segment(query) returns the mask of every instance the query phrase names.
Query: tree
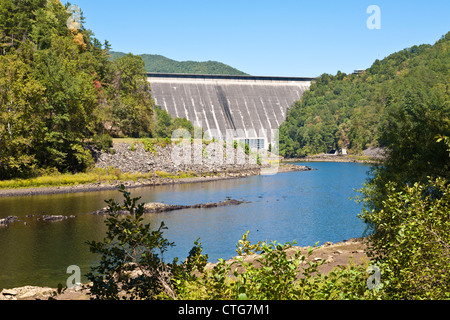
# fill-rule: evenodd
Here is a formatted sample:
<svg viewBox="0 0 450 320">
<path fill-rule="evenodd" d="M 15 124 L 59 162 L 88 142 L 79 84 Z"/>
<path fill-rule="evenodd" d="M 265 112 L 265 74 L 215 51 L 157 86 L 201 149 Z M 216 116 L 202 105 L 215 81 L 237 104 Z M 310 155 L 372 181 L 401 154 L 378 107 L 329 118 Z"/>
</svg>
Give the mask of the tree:
<svg viewBox="0 0 450 320">
<path fill-rule="evenodd" d="M 353 153 L 358 153 L 369 147 L 389 148 L 389 138 L 383 135 L 389 122 L 395 127 L 395 120 L 392 116 L 393 111 L 401 105 L 413 105 L 417 102 L 424 104 L 424 109 L 448 105 L 448 85 L 449 79 L 448 67 L 450 63 L 449 50 L 450 32 L 432 46 L 428 45 L 416 46 L 394 53 L 382 60 L 376 60 L 371 67 L 361 74 L 357 75 L 339 72 L 335 75 L 324 74 L 313 81 L 309 91 L 305 92 L 300 100 L 294 103 L 288 111 L 285 122 L 280 126 L 280 154 L 286 157 L 293 157 L 323 152 L 340 147 L 347 147 Z M 411 102 L 403 101 L 409 89 Z"/>
<path fill-rule="evenodd" d="M 1 143 L 6 149 L 1 156 L 2 178 L 24 177 L 38 174 L 42 170 L 55 168 L 59 171 L 83 171 L 94 163 L 87 147 L 95 133 L 104 134 L 99 124 L 106 95 L 103 89 L 111 78 L 111 64 L 108 60 L 106 44 L 104 50 L 98 40 L 92 37 L 92 32 L 81 27 L 77 30 L 70 30 L 66 24 L 70 14 L 59 0 L 5 0 L 0 3 L 0 39 L 2 60 L 0 73 L 1 91 L 2 98 L 0 108 L 2 115 L 0 130 L 7 132 L 0 137 Z"/>
<path fill-rule="evenodd" d="M 386 279 L 383 290 L 386 299 L 450 299 L 450 236 L 448 232 L 450 225 L 450 186 L 444 179 L 439 178 L 425 183 L 416 183 L 412 185 L 403 187 L 391 182 L 387 184 L 385 200 L 378 210 L 370 210 L 366 208 L 361 215 L 362 219 L 371 226 L 371 233 L 369 237 L 369 254 L 374 260 L 373 262 L 382 269 L 382 277 Z"/>
<path fill-rule="evenodd" d="M 16 177 L 23 177 L 32 173 L 36 166 L 36 161 L 33 150 L 33 139 L 42 127 L 41 119 L 39 116 L 44 99 L 44 88 L 32 75 L 30 66 L 23 62 L 18 54 L 9 54 L 5 56 L 0 56 L 0 150 L 0 179 L 6 179 Z"/>
<path fill-rule="evenodd" d="M 97 93 L 94 86 L 94 76 L 79 70 L 80 63 L 77 46 L 70 37 L 62 37 L 56 36 L 52 38 L 51 49 L 39 50 L 36 55 L 35 68 L 36 77 L 45 88 L 46 101 L 43 115 L 45 126 L 40 134 L 36 136 L 36 156 L 43 167 L 54 167 L 61 171 L 80 171 L 91 165 L 92 159 L 88 151 L 83 148 L 83 143 L 91 134 L 95 122 L 94 110 L 97 105 Z"/>
<path fill-rule="evenodd" d="M 36 11 L 45 6 L 48 0 L 2 0 L 0 3 L 0 41 L 2 48 L 1 54 L 6 54 L 12 49 L 17 49 L 21 44 L 29 39 L 32 27 L 33 24 L 36 18 Z"/>
<path fill-rule="evenodd" d="M 46 2 L 45 6 L 42 6 L 35 10 L 34 17 L 30 33 L 31 39 L 36 45 L 38 50 L 43 49 L 49 49 L 52 45 L 52 38 L 56 36 L 64 36 L 68 34 L 67 21 L 70 15 L 60 1 L 56 0 L 50 0 Z"/>
<path fill-rule="evenodd" d="M 112 119 L 111 120 L 122 134 L 126 136 L 139 137 L 150 136 L 153 128 L 152 122 L 153 108 L 154 103 L 150 93 L 150 87 L 145 72 L 144 63 L 140 57 L 130 54 L 128 54 L 114 61 L 113 68 L 114 75 L 109 89 Z"/>
<path fill-rule="evenodd" d="M 449 299 L 449 244 L 450 200 L 449 196 L 450 160 L 446 138 L 450 133 L 450 93 L 448 89 L 450 55 L 448 50 L 449 46 L 449 33 L 432 47 L 415 47 L 396 56 L 410 67 L 403 70 L 402 74 L 391 81 L 391 88 L 387 90 L 385 114 L 380 124 L 381 129 L 380 142 L 387 147 L 387 153 L 382 165 L 375 166 L 372 171 L 372 176 L 362 190 L 364 207 L 361 217 L 367 224 L 370 243 L 369 249 L 388 281 L 385 288 L 386 297 L 392 299 Z M 378 64 L 377 68 L 386 67 Z M 413 56 L 410 60 L 403 58 Z"/>
<path fill-rule="evenodd" d="M 202 251 L 197 245 L 192 249 L 188 258 L 184 264 L 178 264 L 177 258 L 171 263 L 164 262 L 164 254 L 173 244 L 163 237 L 163 230 L 167 229 L 162 221 L 157 230 L 152 230 L 151 225 L 143 223 L 144 203 L 137 204 L 140 198 L 132 198 L 122 184 L 119 189 L 124 198 L 122 206 L 112 199 L 108 200 L 108 216 L 105 222 L 108 228 L 107 236 L 100 242 L 92 241 L 88 243 L 91 252 L 100 255 L 99 265 L 91 267 L 92 271 L 86 275 L 92 283 L 90 290 L 92 298 L 104 300 L 131 299 L 140 299 L 151 300 L 165 298 L 175 299 L 177 295 L 174 279 L 187 279 L 194 266 L 200 263 L 204 266 L 206 262 L 195 261 L 194 257 Z"/>
</svg>

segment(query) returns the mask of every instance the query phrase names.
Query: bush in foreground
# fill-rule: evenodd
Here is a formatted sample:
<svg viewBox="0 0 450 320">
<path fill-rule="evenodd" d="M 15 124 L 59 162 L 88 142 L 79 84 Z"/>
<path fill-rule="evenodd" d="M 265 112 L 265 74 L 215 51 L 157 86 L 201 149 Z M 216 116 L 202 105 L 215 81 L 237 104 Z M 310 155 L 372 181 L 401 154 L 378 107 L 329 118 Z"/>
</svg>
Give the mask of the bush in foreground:
<svg viewBox="0 0 450 320">
<path fill-rule="evenodd" d="M 450 299 L 450 184 L 445 180 L 440 178 L 424 183 L 418 183 L 400 188 L 394 183 L 387 184 L 387 198 L 383 201 L 381 210 L 376 210 L 366 206 L 361 216 L 371 228 L 369 254 L 383 271 L 383 277 L 388 280 L 385 282 L 384 293 L 386 299 Z M 365 192 L 368 200 L 370 200 L 370 186 L 366 186 Z"/>
<path fill-rule="evenodd" d="M 202 245 L 197 240 L 184 263 L 175 259 L 168 264 L 164 259 L 164 254 L 173 244 L 163 237 L 163 230 L 167 228 L 162 223 L 157 230 L 152 230 L 150 224 L 143 224 L 143 204 L 137 204 L 138 198 L 132 198 L 122 185 L 120 189 L 124 196 L 123 206 L 112 200 L 107 201 L 109 213 L 106 223 L 108 230 L 103 242 L 88 242 L 91 252 L 101 255 L 99 262 L 87 276 L 92 283 L 90 290 L 93 299 L 188 299 L 205 300 L 233 299 L 272 300 L 295 299 L 375 299 L 381 294 L 376 290 L 368 290 L 366 266 L 351 265 L 335 269 L 326 275 L 318 273 L 318 268 L 323 262 L 308 261 L 307 257 L 314 251 L 312 247 L 306 256 L 297 251 L 292 255 L 287 254 L 288 249 L 293 248 L 291 243 L 281 244 L 276 242 L 251 244 L 247 239 L 248 231 L 238 243 L 236 252 L 239 256 L 229 261 L 220 260 L 214 267 L 208 267 L 208 255 L 203 254 Z M 251 255 L 256 258 L 251 262 L 243 258 Z"/>
</svg>

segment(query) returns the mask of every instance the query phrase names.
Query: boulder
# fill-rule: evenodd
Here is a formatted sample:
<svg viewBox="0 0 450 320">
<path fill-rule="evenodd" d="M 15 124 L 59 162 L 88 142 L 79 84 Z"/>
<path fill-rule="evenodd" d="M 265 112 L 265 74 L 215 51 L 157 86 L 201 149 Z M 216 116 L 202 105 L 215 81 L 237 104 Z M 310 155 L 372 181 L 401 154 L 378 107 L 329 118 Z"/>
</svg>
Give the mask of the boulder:
<svg viewBox="0 0 450 320">
<path fill-rule="evenodd" d="M 9 225 L 9 224 L 17 221 L 20 219 L 16 216 L 8 216 L 8 217 L 1 219 L 0 220 L 0 227 L 4 226 L 4 227 Z"/>
<path fill-rule="evenodd" d="M 70 218 L 74 218 L 77 216 L 73 215 L 68 216 L 60 215 L 43 215 L 42 217 L 37 219 L 38 220 L 42 219 L 44 221 L 59 221 L 66 220 Z"/>
<path fill-rule="evenodd" d="M 18 288 L 10 289 L 3 289 L 0 293 L 0 300 L 34 300 L 38 299 L 41 300 L 46 300 L 54 294 L 55 290 L 51 288 L 46 287 L 27 286 Z"/>
</svg>

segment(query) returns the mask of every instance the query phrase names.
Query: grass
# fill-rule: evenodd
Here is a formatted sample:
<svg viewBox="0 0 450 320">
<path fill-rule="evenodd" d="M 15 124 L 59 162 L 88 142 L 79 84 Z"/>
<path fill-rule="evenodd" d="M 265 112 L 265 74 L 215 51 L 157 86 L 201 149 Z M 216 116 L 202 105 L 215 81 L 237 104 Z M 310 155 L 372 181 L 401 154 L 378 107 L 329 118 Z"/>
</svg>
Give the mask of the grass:
<svg viewBox="0 0 450 320">
<path fill-rule="evenodd" d="M 198 175 L 194 172 L 179 172 L 175 174 L 173 173 L 169 173 L 162 171 L 156 171 L 155 174 L 156 175 L 161 178 L 180 179 L 184 178 L 188 178 L 197 177 Z"/>
<path fill-rule="evenodd" d="M 142 143 L 140 144 L 150 143 L 156 146 L 156 145 L 164 147 L 165 146 L 172 143 L 171 139 L 165 138 L 113 138 L 113 143 L 124 143 L 133 144 Z"/>
<path fill-rule="evenodd" d="M 94 168 L 87 172 L 71 174 L 72 173 L 56 173 L 44 175 L 35 178 L 6 180 L 0 181 L 0 189 L 13 189 L 28 188 L 51 187 L 67 186 L 82 185 L 94 183 L 109 183 L 117 181 L 137 181 L 141 179 L 148 179 L 152 177 L 167 178 L 173 179 L 192 178 L 198 175 L 194 172 L 189 172 L 169 173 L 161 171 L 158 171 L 154 173 L 124 173 L 117 169 L 111 167 L 110 169 Z"/>
<path fill-rule="evenodd" d="M 113 138 L 113 143 L 129 143 L 129 144 L 133 143 L 137 143 L 142 141 L 142 139 L 140 138 Z M 153 139 L 151 140 L 155 140 L 157 139 Z"/>
<path fill-rule="evenodd" d="M 77 173 L 73 174 L 69 173 L 58 173 L 43 175 L 39 177 L 27 179 L 17 179 L 0 181 L 0 189 L 10 189 L 42 187 L 48 187 L 67 186 L 80 185 L 94 183 L 106 183 L 121 180 L 123 181 L 130 180 L 136 181 L 143 178 L 149 178 L 153 175 L 150 173 L 122 173 L 120 170 L 112 168 L 108 169 L 95 168 L 87 172 Z"/>
</svg>

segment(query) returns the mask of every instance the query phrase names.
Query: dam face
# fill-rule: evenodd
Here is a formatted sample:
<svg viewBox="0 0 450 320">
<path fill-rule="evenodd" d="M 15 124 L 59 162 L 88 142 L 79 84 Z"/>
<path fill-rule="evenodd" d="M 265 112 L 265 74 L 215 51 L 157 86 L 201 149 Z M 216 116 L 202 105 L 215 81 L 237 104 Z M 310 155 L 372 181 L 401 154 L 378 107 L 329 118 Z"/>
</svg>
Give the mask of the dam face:
<svg viewBox="0 0 450 320">
<path fill-rule="evenodd" d="M 287 110 L 295 101 L 299 100 L 304 92 L 309 89 L 312 78 L 276 77 L 241 76 L 208 75 L 167 74 L 151 73 L 147 75 L 152 91 L 152 95 L 156 103 L 174 117 L 185 118 L 189 120 L 196 126 L 202 127 L 209 137 L 224 141 L 231 139 L 244 141 L 253 148 L 266 149 L 270 143 L 275 142 L 277 130 L 286 117 Z"/>
</svg>

